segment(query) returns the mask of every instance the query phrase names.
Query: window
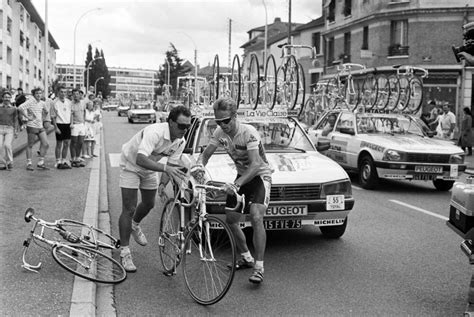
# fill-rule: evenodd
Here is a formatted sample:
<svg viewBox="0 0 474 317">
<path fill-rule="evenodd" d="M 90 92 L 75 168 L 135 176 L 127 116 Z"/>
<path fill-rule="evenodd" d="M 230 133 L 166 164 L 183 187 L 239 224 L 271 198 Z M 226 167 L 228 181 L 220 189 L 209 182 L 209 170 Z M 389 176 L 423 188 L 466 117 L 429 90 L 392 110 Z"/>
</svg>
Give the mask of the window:
<svg viewBox="0 0 474 317">
<path fill-rule="evenodd" d="M 335 20 L 335 14 L 336 4 L 336 0 L 329 0 L 330 2 L 328 6 L 328 14 L 327 18 L 328 22 L 334 22 Z"/>
<path fill-rule="evenodd" d="M 3 44 L 4 43 L 0 42 L 0 60 L 4 59 L 3 58 Z"/>
<path fill-rule="evenodd" d="M 27 82 L 25 85 L 25 91 L 29 92 L 29 85 Z"/>
<path fill-rule="evenodd" d="M 36 73 L 37 75 L 37 68 L 38 67 L 34 66 L 34 78 L 38 77 L 37 76 Z"/>
<path fill-rule="evenodd" d="M 24 62 L 23 56 L 20 56 L 19 61 L 19 70 L 22 71 L 23 71 L 23 60 Z"/>
<path fill-rule="evenodd" d="M 393 20 L 391 22 L 390 37 L 389 56 L 398 55 L 408 55 L 408 20 Z"/>
<path fill-rule="evenodd" d="M 11 0 L 7 0 L 7 3 L 10 7 L 11 5 Z"/>
<path fill-rule="evenodd" d="M 351 16 L 352 12 L 352 0 L 344 0 L 344 5 L 343 12 L 344 16 Z"/>
<path fill-rule="evenodd" d="M 38 69 L 38 79 L 41 80 L 42 78 L 42 73 L 40 69 Z"/>
<path fill-rule="evenodd" d="M 334 60 L 334 37 L 330 37 L 329 39 L 328 37 L 327 57 L 328 55 L 327 59 L 329 66 Z"/>
<path fill-rule="evenodd" d="M 351 33 L 349 32 L 345 33 L 344 34 L 344 53 L 342 57 L 343 62 L 345 63 L 350 62 L 351 44 Z"/>
<path fill-rule="evenodd" d="M 7 75 L 6 80 L 6 88 L 11 89 L 12 87 L 12 79 L 11 77 Z"/>
<path fill-rule="evenodd" d="M 30 45 L 30 41 L 28 37 L 26 37 L 26 49 L 29 49 Z"/>
<path fill-rule="evenodd" d="M 368 50 L 369 48 L 369 27 L 367 26 L 366 25 L 363 29 L 363 38 L 362 45 L 361 49 L 364 50 Z"/>
<path fill-rule="evenodd" d="M 23 45 L 25 41 L 25 39 L 23 31 L 20 31 L 20 46 L 24 47 L 23 46 Z"/>
<path fill-rule="evenodd" d="M 20 18 L 21 22 L 24 22 L 24 10 L 23 6 L 20 6 Z"/>
<path fill-rule="evenodd" d="M 34 57 L 37 58 L 38 57 L 37 52 L 37 48 L 35 44 L 34 49 Z"/>
<path fill-rule="evenodd" d="M 25 69 L 27 74 L 31 73 L 30 72 L 29 61 L 27 60 L 25 60 Z"/>
<path fill-rule="evenodd" d="M 11 48 L 7 46 L 7 64 L 11 65 L 12 63 L 12 50 Z"/>
<path fill-rule="evenodd" d="M 7 17 L 7 32 L 11 34 L 12 22 L 13 21 L 9 18 L 11 17 Z"/>
<path fill-rule="evenodd" d="M 41 61 L 41 58 L 42 54 L 41 50 L 38 49 L 38 60 Z"/>
<path fill-rule="evenodd" d="M 320 45 L 321 43 L 320 39 L 321 37 L 319 32 L 315 33 L 312 33 L 312 46 L 316 48 L 316 53 L 319 54 L 321 53 L 321 49 Z"/>
<path fill-rule="evenodd" d="M 320 77 L 320 73 L 311 73 L 311 80 L 310 84 L 312 85 L 317 83 L 318 82 Z"/>
</svg>

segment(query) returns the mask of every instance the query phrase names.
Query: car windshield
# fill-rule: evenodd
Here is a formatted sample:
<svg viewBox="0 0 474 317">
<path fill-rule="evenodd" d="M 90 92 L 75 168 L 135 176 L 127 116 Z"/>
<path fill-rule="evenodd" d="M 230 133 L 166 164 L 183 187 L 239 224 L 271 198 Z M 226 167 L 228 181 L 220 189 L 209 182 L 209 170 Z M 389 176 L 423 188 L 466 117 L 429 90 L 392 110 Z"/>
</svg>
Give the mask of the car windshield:
<svg viewBox="0 0 474 317">
<path fill-rule="evenodd" d="M 422 136 L 426 136 L 421 126 L 412 118 L 408 116 L 400 115 L 389 115 L 391 116 L 366 113 L 368 114 L 358 114 L 356 118 L 356 122 L 357 128 L 358 133 L 363 133 L 372 134 L 376 133 L 378 134 L 382 133 L 387 134 L 414 134 Z"/>
<path fill-rule="evenodd" d="M 152 109 L 151 105 L 145 104 L 134 104 L 133 106 L 132 104 L 132 109 Z"/>
<path fill-rule="evenodd" d="M 269 152 L 279 152 L 283 151 L 288 152 L 299 152 L 314 151 L 313 145 L 311 143 L 305 133 L 295 121 L 293 118 L 277 117 L 279 118 L 270 118 L 250 120 L 241 120 L 242 123 L 250 124 L 255 127 L 260 134 L 262 142 L 266 151 Z M 198 142 L 198 148 L 203 148 L 208 145 L 212 135 L 217 126 L 213 119 L 204 119 Z M 216 151 L 225 151 L 224 147 L 219 147 Z"/>
</svg>

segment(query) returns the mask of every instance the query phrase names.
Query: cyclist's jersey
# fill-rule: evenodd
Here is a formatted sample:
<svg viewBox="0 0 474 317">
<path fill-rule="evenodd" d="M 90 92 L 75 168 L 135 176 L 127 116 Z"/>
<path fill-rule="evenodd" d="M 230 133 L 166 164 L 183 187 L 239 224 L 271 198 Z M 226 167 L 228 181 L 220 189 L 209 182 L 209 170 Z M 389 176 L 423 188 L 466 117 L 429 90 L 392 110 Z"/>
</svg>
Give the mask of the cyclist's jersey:
<svg viewBox="0 0 474 317">
<path fill-rule="evenodd" d="M 224 148 L 234 162 L 237 169 L 237 173 L 242 176 L 248 168 L 250 164 L 249 160 L 248 151 L 257 149 L 259 153 L 259 167 L 257 175 L 265 175 L 270 176 L 273 171 L 268 162 L 260 136 L 259 132 L 251 125 L 237 122 L 237 133 L 232 140 L 219 126 L 214 132 L 209 143 L 215 146 Z"/>
</svg>

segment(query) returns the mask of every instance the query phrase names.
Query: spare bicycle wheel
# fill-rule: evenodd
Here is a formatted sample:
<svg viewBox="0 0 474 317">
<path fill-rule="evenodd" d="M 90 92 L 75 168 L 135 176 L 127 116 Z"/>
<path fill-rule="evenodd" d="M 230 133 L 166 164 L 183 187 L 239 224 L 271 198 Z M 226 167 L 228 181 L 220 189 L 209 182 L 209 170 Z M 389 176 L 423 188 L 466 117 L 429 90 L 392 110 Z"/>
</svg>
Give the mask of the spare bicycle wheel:
<svg viewBox="0 0 474 317">
<path fill-rule="evenodd" d="M 354 110 L 357 106 L 359 102 L 359 89 L 357 80 L 353 77 L 351 78 L 347 78 L 343 88 L 344 90 L 344 99 L 346 104 L 350 111 Z"/>
<path fill-rule="evenodd" d="M 261 85 L 260 98 L 262 99 L 262 103 L 269 109 L 273 109 L 276 101 L 277 87 L 277 72 L 275 60 L 274 55 L 270 54 L 267 59 L 266 63 L 265 72 L 265 81 L 263 85 Z"/>
<path fill-rule="evenodd" d="M 285 87 L 286 94 L 285 98 L 288 111 L 289 110 L 294 108 L 296 104 L 298 96 L 299 82 L 299 67 L 295 57 L 291 54 L 285 64 L 285 81 L 286 89 Z"/>
<path fill-rule="evenodd" d="M 249 78 L 248 81 L 248 96 L 249 98 L 248 103 L 254 110 L 258 107 L 260 88 L 260 72 L 258 59 L 256 54 L 252 53 L 250 57 L 250 61 L 248 71 Z"/>
<path fill-rule="evenodd" d="M 232 66 L 231 78 L 230 85 L 231 97 L 236 103 L 238 109 L 241 99 L 241 68 L 239 56 L 236 54 L 233 59 Z"/>
<path fill-rule="evenodd" d="M 126 279 L 126 272 L 124 268 L 119 262 L 99 251 L 82 245 L 58 244 L 52 248 L 52 253 L 53 257 L 58 264 L 70 272 L 76 275 L 95 282 L 113 284 L 120 283 Z"/>
<path fill-rule="evenodd" d="M 408 105 L 410 97 L 410 84 L 408 78 L 404 76 L 400 77 L 399 78 L 399 83 L 400 89 L 399 100 L 397 104 L 396 110 L 401 111 L 403 111 Z"/>
<path fill-rule="evenodd" d="M 184 276 L 187 289 L 194 300 L 200 304 L 205 305 L 210 305 L 216 303 L 224 297 L 231 285 L 234 277 L 236 257 L 236 248 L 234 238 L 227 223 L 213 216 L 208 216 L 202 222 L 202 226 L 197 222 L 188 234 L 185 241 L 185 249 L 182 266 Z"/>
<path fill-rule="evenodd" d="M 373 74 L 367 74 L 363 82 L 361 92 L 360 101 L 365 110 L 368 111 L 372 109 L 376 104 L 377 100 L 378 82 L 376 78 Z"/>
<path fill-rule="evenodd" d="M 424 95 L 423 94 L 423 87 L 422 80 L 418 77 L 413 77 L 410 81 L 410 96 L 407 108 L 405 109 L 407 110 L 414 114 L 415 113 L 419 110 L 422 104 Z"/>
<path fill-rule="evenodd" d="M 217 54 L 216 54 L 214 59 L 212 71 L 213 71 L 212 76 L 212 78 L 209 84 L 210 88 L 210 102 L 212 103 L 218 99 L 219 97 L 219 75 L 220 77 L 219 70 L 219 58 Z"/>
<path fill-rule="evenodd" d="M 285 101 L 286 90 L 285 79 L 285 71 L 283 67 L 279 66 L 277 69 L 277 87 L 275 104 L 279 105 L 283 105 Z"/>
<path fill-rule="evenodd" d="M 295 104 L 292 109 L 297 111 L 297 116 L 300 116 L 303 110 L 305 102 L 305 79 L 304 70 L 301 64 L 299 62 L 298 64 L 298 80 L 299 78 L 298 87 L 297 100 Z"/>
<path fill-rule="evenodd" d="M 377 76 L 376 74 L 377 88 L 377 95 L 375 107 L 378 110 L 384 110 L 388 104 L 390 96 L 391 91 L 390 88 L 390 84 L 388 79 L 386 75 L 382 74 L 378 74 Z"/>
<path fill-rule="evenodd" d="M 400 95 L 400 86 L 398 77 L 393 74 L 388 76 L 388 80 L 390 89 L 390 95 L 387 106 L 386 105 L 386 110 L 391 111 L 392 111 L 397 107 Z"/>
</svg>

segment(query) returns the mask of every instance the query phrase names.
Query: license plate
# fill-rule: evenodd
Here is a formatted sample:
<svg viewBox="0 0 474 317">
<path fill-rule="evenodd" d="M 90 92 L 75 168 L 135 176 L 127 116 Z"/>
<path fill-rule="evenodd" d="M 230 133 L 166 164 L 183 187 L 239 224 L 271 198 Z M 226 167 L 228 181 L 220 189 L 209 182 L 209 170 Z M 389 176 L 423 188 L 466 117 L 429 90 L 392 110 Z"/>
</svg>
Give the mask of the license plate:
<svg viewBox="0 0 474 317">
<path fill-rule="evenodd" d="M 264 220 L 264 226 L 266 230 L 270 230 L 289 229 L 298 229 L 302 228 L 301 219 L 288 219 L 286 220 Z"/>
<path fill-rule="evenodd" d="M 413 180 L 433 180 L 437 179 L 437 175 L 435 174 L 416 174 L 414 175 L 413 176 Z"/>
<path fill-rule="evenodd" d="M 326 210 L 344 210 L 345 208 L 345 202 L 344 195 L 329 195 L 327 196 L 326 197 Z"/>
<path fill-rule="evenodd" d="M 271 217 L 276 216 L 300 216 L 307 215 L 307 205 L 301 205 L 281 206 L 273 205 L 268 207 L 265 213 L 265 216 Z"/>
<path fill-rule="evenodd" d="M 443 167 L 441 166 L 415 166 L 415 172 L 420 173 L 436 173 L 441 174 L 443 171 Z"/>
</svg>

